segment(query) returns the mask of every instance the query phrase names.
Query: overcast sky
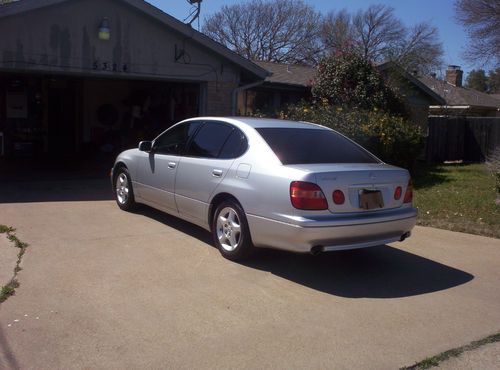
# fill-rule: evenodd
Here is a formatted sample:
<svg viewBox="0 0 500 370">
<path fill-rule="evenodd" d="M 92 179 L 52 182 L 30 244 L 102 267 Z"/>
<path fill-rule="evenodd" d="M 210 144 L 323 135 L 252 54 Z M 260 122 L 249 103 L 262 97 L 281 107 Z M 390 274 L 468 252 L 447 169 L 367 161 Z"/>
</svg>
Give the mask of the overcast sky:
<svg viewBox="0 0 500 370">
<path fill-rule="evenodd" d="M 394 8 L 397 16 L 408 26 L 423 21 L 428 21 L 438 27 L 440 38 L 443 43 L 445 53 L 444 58 L 445 64 L 453 64 L 460 65 L 466 72 L 478 66 L 468 65 L 463 59 L 461 54 L 468 42 L 463 28 L 454 21 L 454 0 L 331 0 L 303 0 L 322 13 L 326 13 L 331 10 L 339 10 L 345 8 L 351 11 L 365 8 L 371 4 L 386 4 Z M 191 7 L 186 0 L 147 0 L 152 4 L 180 20 L 184 20 L 190 12 Z M 229 5 L 244 1 L 230 0 L 203 0 L 202 5 L 201 19 L 217 11 L 224 5 Z"/>
</svg>

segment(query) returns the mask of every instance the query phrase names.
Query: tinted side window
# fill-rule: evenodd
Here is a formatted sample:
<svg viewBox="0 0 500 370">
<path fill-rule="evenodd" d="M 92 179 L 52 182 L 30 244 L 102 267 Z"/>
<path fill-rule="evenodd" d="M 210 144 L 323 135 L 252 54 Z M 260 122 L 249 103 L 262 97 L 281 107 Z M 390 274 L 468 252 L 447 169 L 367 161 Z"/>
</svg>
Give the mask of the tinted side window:
<svg viewBox="0 0 500 370">
<path fill-rule="evenodd" d="M 192 141 L 186 154 L 186 155 L 190 156 L 210 158 L 217 158 L 224 144 L 234 129 L 233 127 L 225 124 L 214 122 L 206 122 L 203 126 L 197 133 Z"/>
<path fill-rule="evenodd" d="M 242 155 L 247 149 L 248 145 L 247 140 L 245 136 L 239 129 L 235 128 L 226 141 L 219 155 L 219 158 L 224 159 L 231 159 L 236 158 Z"/>
<path fill-rule="evenodd" d="M 162 134 L 155 140 L 154 144 L 154 148 L 155 152 L 161 154 L 180 155 L 184 152 L 186 145 L 189 140 L 200 126 L 202 122 L 197 121 L 189 122 L 173 127 Z"/>
<path fill-rule="evenodd" d="M 379 163 L 379 161 L 367 151 L 352 142 L 341 135 L 333 131 L 320 129 L 302 129 L 280 128 L 259 128 L 257 130 L 266 141 L 277 156 L 284 165 L 291 164 L 337 163 Z"/>
</svg>

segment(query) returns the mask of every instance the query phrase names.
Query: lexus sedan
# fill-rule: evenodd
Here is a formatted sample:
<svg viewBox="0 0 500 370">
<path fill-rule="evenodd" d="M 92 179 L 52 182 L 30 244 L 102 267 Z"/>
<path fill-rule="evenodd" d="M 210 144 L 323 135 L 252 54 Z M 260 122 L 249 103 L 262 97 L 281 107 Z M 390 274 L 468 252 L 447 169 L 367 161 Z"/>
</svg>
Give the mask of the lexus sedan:
<svg viewBox="0 0 500 370">
<path fill-rule="evenodd" d="M 117 205 L 124 210 L 130 210 L 138 203 L 145 204 L 203 227 L 212 233 L 214 243 L 224 257 L 233 260 L 243 259 L 256 247 L 270 247 L 289 251 L 318 254 L 322 252 L 369 247 L 403 240 L 408 237 L 416 222 L 417 211 L 412 204 L 412 184 L 408 171 L 386 164 L 357 144 L 334 130 L 316 124 L 271 119 L 203 117 L 185 120 L 171 127 L 152 141 L 142 141 L 137 148 L 122 152 L 117 158 L 111 174 Z"/>
</svg>

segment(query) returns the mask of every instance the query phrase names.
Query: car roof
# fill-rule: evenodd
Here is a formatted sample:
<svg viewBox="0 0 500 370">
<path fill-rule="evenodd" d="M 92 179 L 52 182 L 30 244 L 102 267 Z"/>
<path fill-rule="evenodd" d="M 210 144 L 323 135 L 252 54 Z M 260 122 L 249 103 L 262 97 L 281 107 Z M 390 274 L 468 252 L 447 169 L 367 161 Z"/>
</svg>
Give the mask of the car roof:
<svg viewBox="0 0 500 370">
<path fill-rule="evenodd" d="M 235 123 L 238 122 L 256 129 L 259 128 L 291 128 L 314 129 L 326 129 L 325 127 L 312 123 L 306 122 L 296 121 L 277 119 L 263 118 L 243 117 L 198 117 L 192 119 L 203 120 L 212 120 L 223 121 L 231 123 Z"/>
</svg>

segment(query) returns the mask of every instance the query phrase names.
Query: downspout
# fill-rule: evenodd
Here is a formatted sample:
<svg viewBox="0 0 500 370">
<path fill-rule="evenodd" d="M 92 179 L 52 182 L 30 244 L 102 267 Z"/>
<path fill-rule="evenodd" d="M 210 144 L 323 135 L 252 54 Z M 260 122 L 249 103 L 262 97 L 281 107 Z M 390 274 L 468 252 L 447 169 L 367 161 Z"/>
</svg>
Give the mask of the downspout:
<svg viewBox="0 0 500 370">
<path fill-rule="evenodd" d="M 238 93 L 263 84 L 266 80 L 262 80 L 256 82 L 238 87 L 233 90 L 232 95 L 232 111 L 231 109 L 232 116 L 236 116 L 237 104 L 237 99 Z"/>
</svg>

